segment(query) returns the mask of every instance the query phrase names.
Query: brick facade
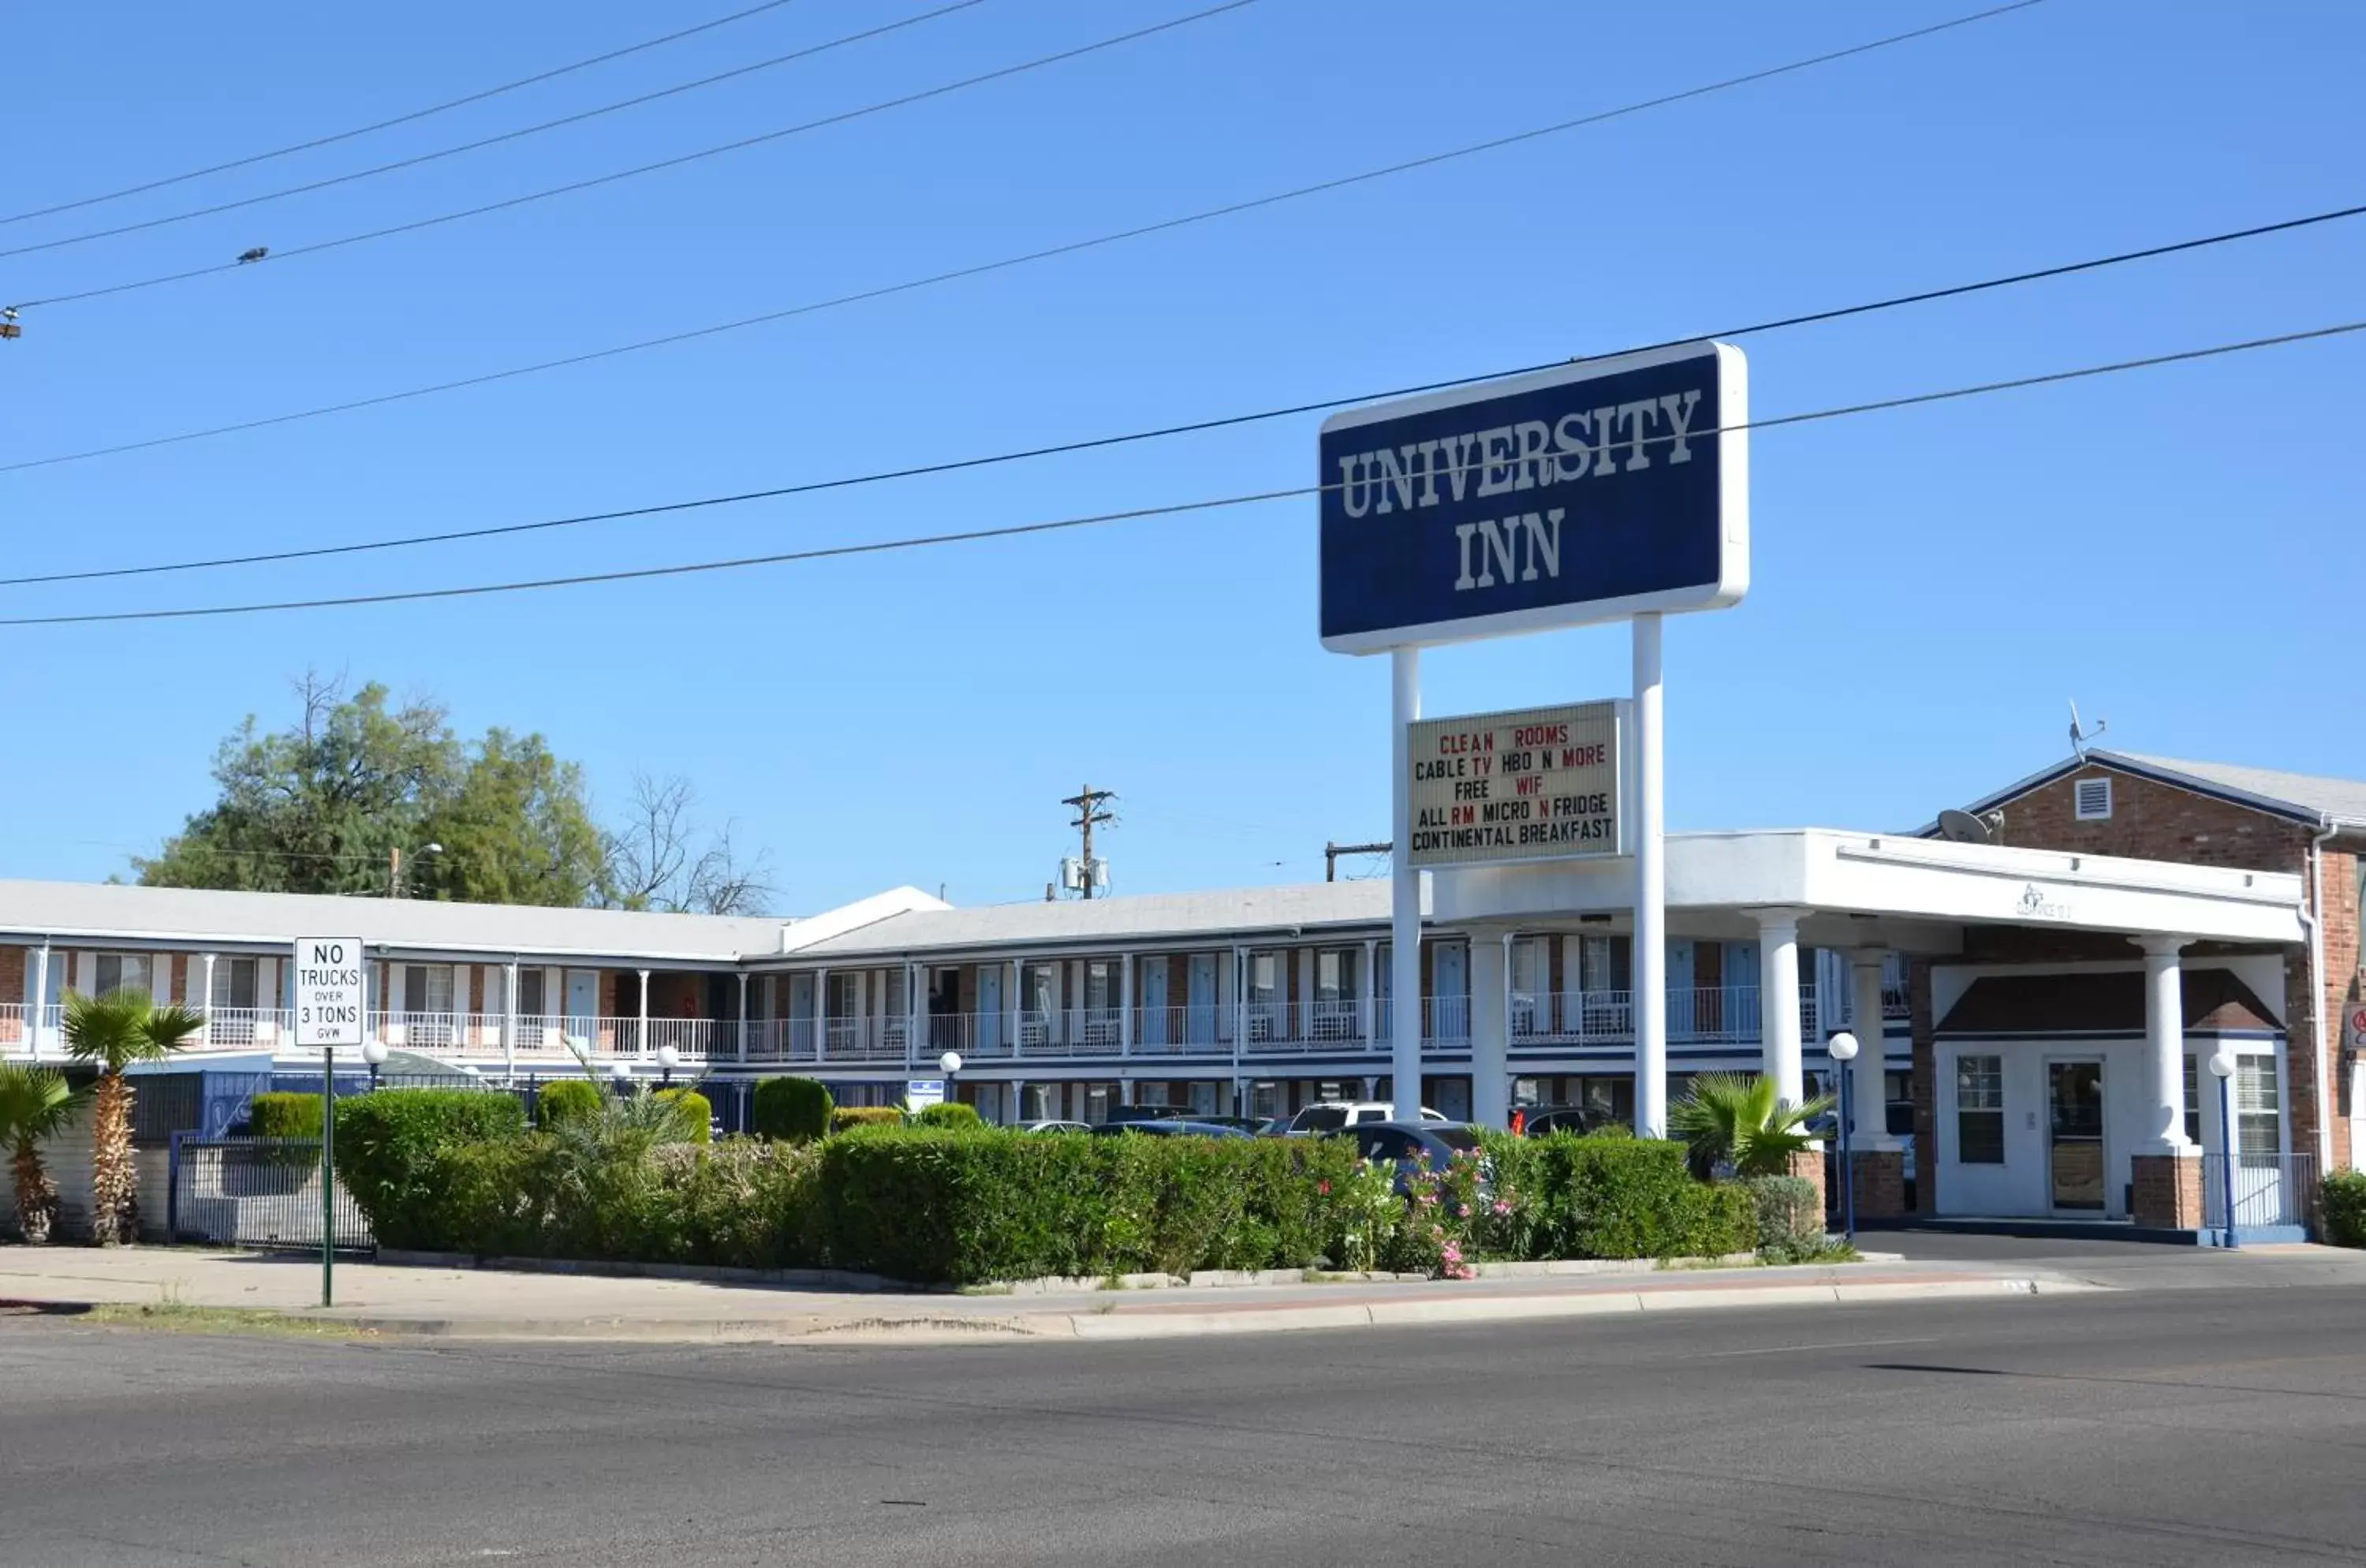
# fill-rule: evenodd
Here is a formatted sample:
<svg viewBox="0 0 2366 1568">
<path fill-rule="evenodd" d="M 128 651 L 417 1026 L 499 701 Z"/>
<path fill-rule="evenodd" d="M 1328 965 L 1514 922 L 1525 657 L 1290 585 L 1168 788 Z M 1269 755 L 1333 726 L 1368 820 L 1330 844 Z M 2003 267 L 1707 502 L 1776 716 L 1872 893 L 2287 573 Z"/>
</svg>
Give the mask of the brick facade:
<svg viewBox="0 0 2366 1568">
<path fill-rule="evenodd" d="M 2281 872 L 2308 877 L 2315 828 L 2310 823 L 2181 787 L 2096 760 L 1996 803 L 2004 815 L 1997 841 L 2010 846 L 2148 859 L 2234 869 Z M 2287 1105 L 2292 1148 L 2313 1155 L 2329 1112 L 2332 1168 L 2348 1168 L 2351 1153 L 2340 1025 L 2349 1003 L 2360 998 L 2358 843 L 2334 840 L 2321 851 L 2323 975 L 2312 983 L 2309 953 L 2297 945 L 2286 952 L 2285 1007 Z M 2127 946 L 2106 937 L 2090 940 L 2091 952 L 2069 953 L 2040 931 L 1982 932 L 1999 947 L 1996 962 L 2021 945 L 2034 957 L 2127 957 Z M 2078 820 L 2073 799 L 2079 780 L 2109 778 L 2112 813 L 2104 820 Z M 1927 1054 L 1927 1035 L 1917 1031 L 1918 1072 Z M 2319 1016 L 2327 1021 L 2324 1056 L 2317 1053 Z M 2188 951 L 2189 962 L 2213 950 L 2199 946 Z"/>
<path fill-rule="evenodd" d="M 2131 1218 L 2138 1227 L 2193 1231 L 2203 1226 L 2202 1160 L 2197 1156 L 2138 1155 L 2132 1156 L 2133 1194 Z"/>
</svg>

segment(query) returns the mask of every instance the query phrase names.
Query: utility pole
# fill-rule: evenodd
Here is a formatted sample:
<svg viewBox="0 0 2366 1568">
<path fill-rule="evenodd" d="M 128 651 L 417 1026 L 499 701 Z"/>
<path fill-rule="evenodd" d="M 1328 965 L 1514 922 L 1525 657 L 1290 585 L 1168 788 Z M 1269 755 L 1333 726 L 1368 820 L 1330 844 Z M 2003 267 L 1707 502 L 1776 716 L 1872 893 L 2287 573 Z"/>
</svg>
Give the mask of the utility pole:
<svg viewBox="0 0 2366 1568">
<path fill-rule="evenodd" d="M 1076 797 L 1065 797 L 1062 803 L 1076 808 L 1077 814 L 1071 825 L 1079 829 L 1081 836 L 1080 884 L 1081 897 L 1087 900 L 1093 897 L 1098 865 L 1093 853 L 1093 831 L 1097 825 L 1113 824 L 1116 820 L 1114 814 L 1101 809 L 1104 804 L 1117 798 L 1113 791 L 1096 791 L 1087 783 Z"/>
<path fill-rule="evenodd" d="M 1341 844 L 1326 841 L 1324 852 L 1326 868 L 1325 882 L 1336 881 L 1336 862 L 1341 855 L 1391 853 L 1393 849 L 1392 842 L 1385 841 L 1351 844 Z"/>
<path fill-rule="evenodd" d="M 401 851 L 399 846 L 389 850 L 389 871 L 388 884 L 388 897 L 398 898 L 401 896 Z"/>
</svg>

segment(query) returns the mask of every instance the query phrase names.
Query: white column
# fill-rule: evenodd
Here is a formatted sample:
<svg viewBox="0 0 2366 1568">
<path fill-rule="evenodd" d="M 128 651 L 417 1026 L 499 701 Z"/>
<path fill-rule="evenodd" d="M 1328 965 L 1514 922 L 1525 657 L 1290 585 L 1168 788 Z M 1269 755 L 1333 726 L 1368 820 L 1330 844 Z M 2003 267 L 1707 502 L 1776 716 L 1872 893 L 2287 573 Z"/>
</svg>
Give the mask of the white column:
<svg viewBox="0 0 2366 1568">
<path fill-rule="evenodd" d="M 826 1060 L 828 1033 L 828 970 L 826 966 L 816 971 L 814 977 L 814 1001 L 811 1026 L 814 1031 L 815 1060 L 817 1064 Z"/>
<path fill-rule="evenodd" d="M 648 1050 L 649 991 L 650 970 L 641 969 L 637 971 L 639 983 L 638 998 L 638 1021 L 636 1049 L 637 1053 L 645 1053 Z"/>
<path fill-rule="evenodd" d="M 513 1079 L 515 1075 L 515 1055 L 518 1035 L 520 964 L 513 959 L 503 966 L 504 1009 L 501 1028 L 501 1041 L 506 1076 Z"/>
<path fill-rule="evenodd" d="M 51 1000 L 48 995 L 51 953 L 51 945 L 46 939 L 36 951 L 34 977 L 31 988 L 33 1007 L 28 1035 L 28 1049 L 33 1058 L 39 1060 L 40 1054 L 41 1033 L 46 1021 Z"/>
<path fill-rule="evenodd" d="M 736 1055 L 738 1060 L 745 1062 L 748 1056 L 747 1033 L 749 1023 L 749 975 L 743 970 L 738 975 L 738 1029 Z"/>
<path fill-rule="evenodd" d="M 1420 717 L 1419 650 L 1403 647 L 1392 650 L 1391 756 L 1392 908 L 1391 1077 L 1395 1115 L 1414 1121 L 1419 1116 L 1423 1037 L 1420 981 L 1421 874 L 1412 862 L 1410 725 Z"/>
<path fill-rule="evenodd" d="M 1248 949 L 1237 945 L 1233 951 L 1233 1000 L 1234 1015 L 1232 1035 L 1232 1052 L 1234 1072 L 1238 1076 L 1247 1036 L 1247 1016 L 1246 1008 Z"/>
<path fill-rule="evenodd" d="M 1797 937 L 1800 911 L 1792 908 L 1753 910 L 1759 927 L 1761 967 L 1760 996 L 1763 1074 L 1775 1083 L 1779 1098 L 1788 1105 L 1804 1103 Z"/>
<path fill-rule="evenodd" d="M 1470 1021 L 1471 1075 L 1470 1116 L 1482 1126 L 1506 1127 L 1509 1121 L 1510 958 L 1514 934 L 1505 931 L 1495 943 L 1474 939 L 1470 944 L 1472 1018 Z"/>
<path fill-rule="evenodd" d="M 2183 1069 L 2184 1066 L 2180 950 L 2191 939 L 2180 936 L 2155 936 L 2134 939 L 2145 953 L 2146 988 L 2146 1031 L 2144 1120 L 2137 1151 L 2148 1154 L 2180 1154 L 2191 1149 L 2184 1132 Z"/>
<path fill-rule="evenodd" d="M 1886 954 L 1881 950 L 1858 950 L 1850 954 L 1853 987 L 1852 1026 L 1859 1043 L 1859 1053 L 1851 1066 L 1853 1122 L 1853 1146 L 1859 1151 L 1895 1150 L 1903 1146 L 1887 1129 L 1885 1066 L 1886 1043 L 1883 1013 L 1883 986 Z"/>
<path fill-rule="evenodd" d="M 1021 987 L 1024 968 L 1019 960 L 1013 959 L 1008 964 L 1008 1002 L 1010 1012 L 1008 1042 L 1014 1060 L 1022 1055 L 1022 1029 L 1024 1010 Z M 1062 1116 L 1051 1118 L 1054 1120 L 1065 1119 L 1065 1104 Z"/>
<path fill-rule="evenodd" d="M 1121 1055 L 1132 1056 L 1134 1038 L 1133 1008 L 1134 982 L 1134 956 L 1129 952 L 1121 955 L 1120 988 L 1120 1040 Z"/>
<path fill-rule="evenodd" d="M 199 1041 L 202 1045 L 210 1045 L 212 1042 L 212 998 L 217 959 L 217 953 L 209 952 L 201 955 L 201 990 L 194 1004 L 205 1014 L 206 1022 L 199 1034 Z"/>
<path fill-rule="evenodd" d="M 1634 788 L 1635 884 L 1632 986 L 1636 1070 L 1635 1126 L 1639 1137 L 1663 1136 L 1666 1122 L 1666 964 L 1664 832 L 1662 734 L 1662 616 L 1653 613 L 1638 615 L 1632 623 L 1635 764 Z"/>
<path fill-rule="evenodd" d="M 1364 963 L 1361 975 L 1359 1017 L 1359 1037 L 1369 1050 L 1377 1038 L 1377 939 L 1367 939 L 1363 945 Z"/>
</svg>

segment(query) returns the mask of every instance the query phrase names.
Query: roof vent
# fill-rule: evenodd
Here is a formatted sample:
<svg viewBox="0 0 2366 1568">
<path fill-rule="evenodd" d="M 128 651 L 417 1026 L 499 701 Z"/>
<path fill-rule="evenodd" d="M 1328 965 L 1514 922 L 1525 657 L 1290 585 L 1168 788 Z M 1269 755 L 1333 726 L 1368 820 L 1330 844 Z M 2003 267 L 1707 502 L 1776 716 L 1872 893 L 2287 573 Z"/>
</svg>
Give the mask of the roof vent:
<svg viewBox="0 0 2366 1568">
<path fill-rule="evenodd" d="M 2078 779 L 2074 785 L 2074 816 L 2077 820 L 2085 821 L 2109 820 L 2112 815 L 2112 780 L 2106 775 Z"/>
</svg>

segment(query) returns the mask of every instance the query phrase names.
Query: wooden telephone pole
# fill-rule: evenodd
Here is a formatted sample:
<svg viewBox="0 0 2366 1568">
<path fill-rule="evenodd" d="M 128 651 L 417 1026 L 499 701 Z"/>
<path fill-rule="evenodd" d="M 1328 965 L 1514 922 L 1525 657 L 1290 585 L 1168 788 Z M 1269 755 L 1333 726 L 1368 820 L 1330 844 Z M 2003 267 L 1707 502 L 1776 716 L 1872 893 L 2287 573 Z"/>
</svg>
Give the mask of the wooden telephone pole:
<svg viewBox="0 0 2366 1568">
<path fill-rule="evenodd" d="M 1065 798 L 1062 803 L 1076 808 L 1077 814 L 1071 825 L 1081 832 L 1081 857 L 1079 864 L 1081 897 L 1088 900 L 1094 897 L 1097 864 L 1093 852 L 1093 832 L 1097 825 L 1114 824 L 1115 815 L 1100 808 L 1106 804 L 1117 798 L 1113 791 L 1096 791 L 1087 783 L 1076 796 Z"/>
</svg>

